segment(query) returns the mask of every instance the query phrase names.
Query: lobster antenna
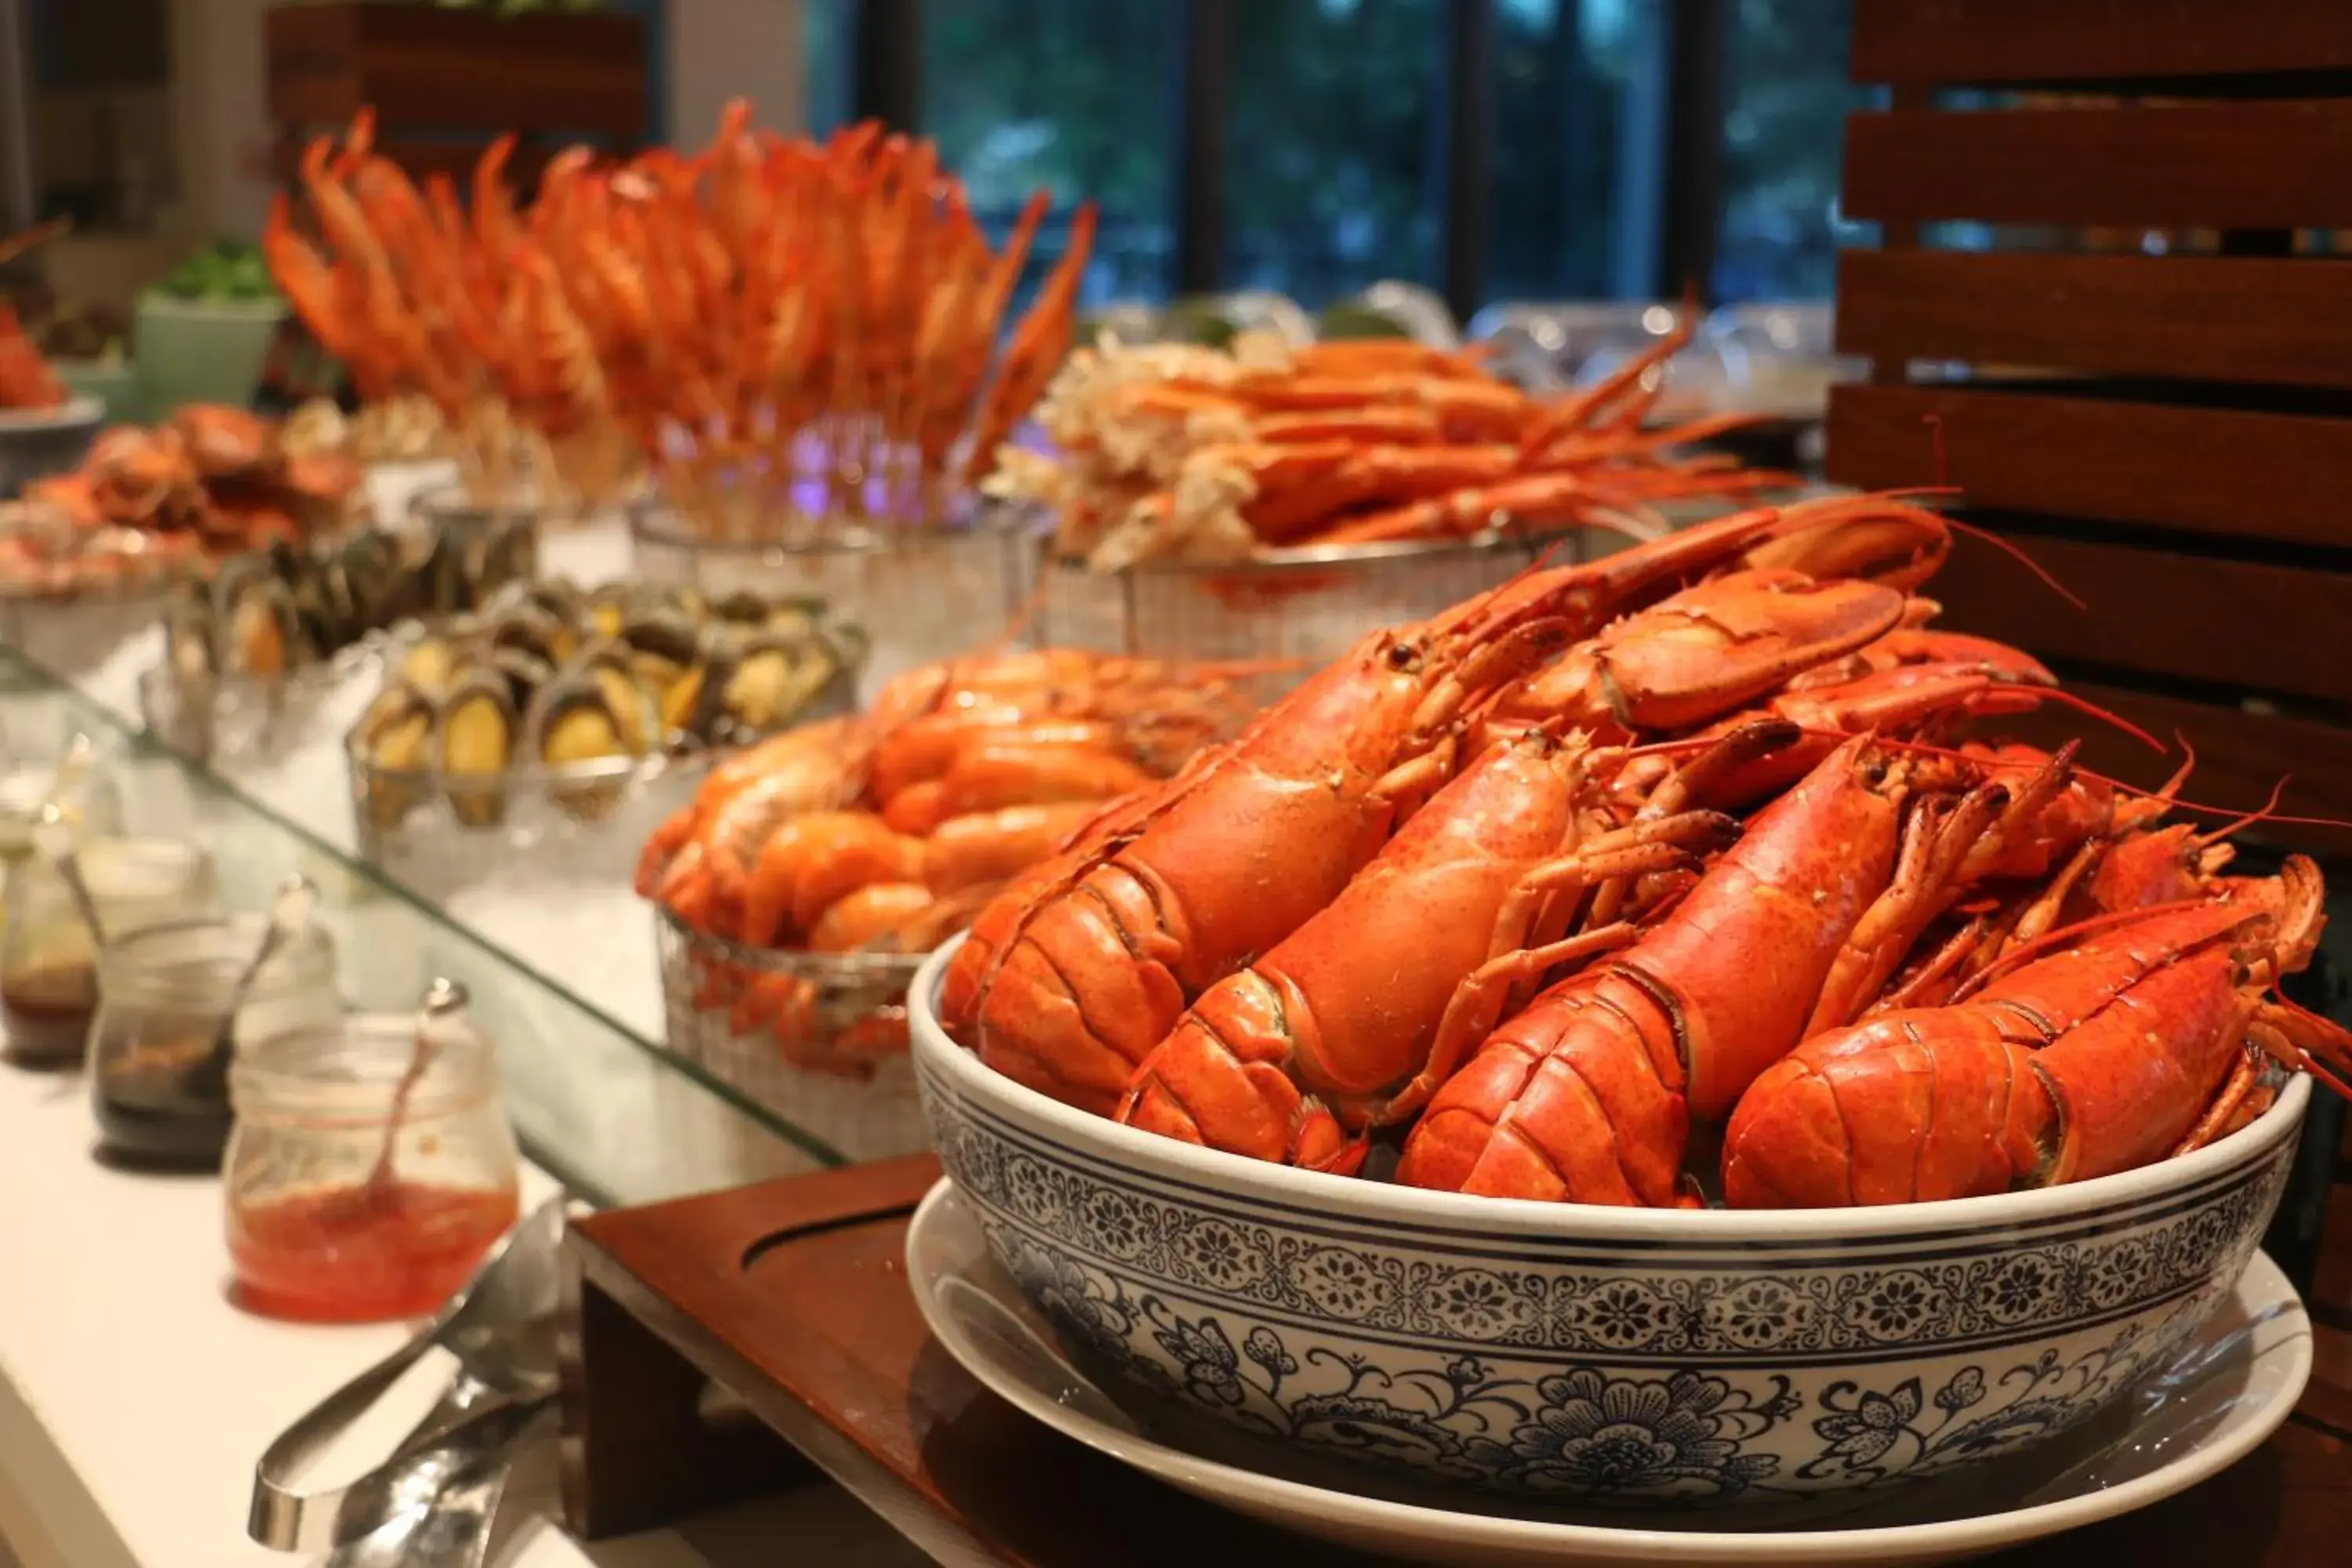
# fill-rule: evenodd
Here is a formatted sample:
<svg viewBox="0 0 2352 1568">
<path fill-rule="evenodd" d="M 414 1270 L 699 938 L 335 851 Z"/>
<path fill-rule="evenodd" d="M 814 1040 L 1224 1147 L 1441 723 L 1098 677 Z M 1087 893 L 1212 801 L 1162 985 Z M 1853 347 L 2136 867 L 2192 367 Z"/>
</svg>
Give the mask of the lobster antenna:
<svg viewBox="0 0 2352 1568">
<path fill-rule="evenodd" d="M 2193 745 L 2184 731 L 2175 729 L 2174 740 L 2183 754 L 2184 760 L 2179 767 L 2155 794 L 2155 798 L 2173 800 L 2192 773 L 2199 760 Z M 2275 797 L 2271 804 L 2276 805 Z"/>
<path fill-rule="evenodd" d="M 2343 1026 L 2326 1016 L 2303 1005 L 2284 995 L 2273 984 L 2272 988 L 2274 1004 L 2289 1014 L 2331 1035 L 2340 1037 L 2345 1033 Z M 2301 1067 L 2340 1096 L 2352 1100 L 2352 1089 L 2336 1070 L 2322 1063 L 2308 1049 L 2298 1045 Z"/>
<path fill-rule="evenodd" d="M 2076 610 L 2087 612 L 2087 605 L 2015 542 L 1991 531 L 1945 513 L 1937 513 L 1948 527 L 1992 546 L 2024 565 L 2028 571 Z M 1945 482 L 1941 416 L 1932 415 L 1925 416 L 1935 430 L 1937 482 L 1930 486 L 1892 489 L 1875 493 L 1894 500 L 1936 500 L 1961 496 L 1961 489 Z"/>
<path fill-rule="evenodd" d="M 2091 933 L 2164 915 L 2169 915 L 2208 907 L 2209 900 L 2191 899 L 2099 914 L 2053 931 L 2009 951 L 1956 990 L 1952 999 L 1956 1004 L 1983 988 L 1995 979 L 2057 947 L 2067 945 Z M 2258 912 L 2249 910 L 2247 919 Z"/>
<path fill-rule="evenodd" d="M 2244 815 L 2205 834 L 2192 837 L 2191 842 L 2201 848 L 2220 843 L 2245 827 L 2271 819 L 2293 774 L 2282 774 L 2274 784 L 2263 807 Z"/>
<path fill-rule="evenodd" d="M 2128 783 L 2075 765 L 2075 775 L 2138 799 L 2162 800 L 2172 809 L 2206 816 L 2233 817 L 2243 815 L 2242 809 L 2190 801 Z M 1982 765 L 1986 759 L 1959 750 L 1916 740 L 1878 736 L 1876 743 L 1912 753 Z M 2352 830 L 2352 820 L 2267 812 L 2261 820 L 2278 825 L 2319 826 Z M 1855 732 L 1808 727 L 1802 733 L 1819 739 L 1851 739 Z"/>
<path fill-rule="evenodd" d="M 1988 689 L 2011 690 L 2032 694 L 2047 700 L 2053 700 L 2099 720 L 2162 754 L 2168 749 L 2152 734 L 2116 713 L 2060 687 L 2012 681 L 1994 681 Z"/>
<path fill-rule="evenodd" d="M 2016 542 L 1989 529 L 1944 514 L 1944 521 L 1953 530 L 1992 546 L 2025 566 L 2029 572 L 2074 609 L 2087 613 L 2089 605 Z"/>
</svg>

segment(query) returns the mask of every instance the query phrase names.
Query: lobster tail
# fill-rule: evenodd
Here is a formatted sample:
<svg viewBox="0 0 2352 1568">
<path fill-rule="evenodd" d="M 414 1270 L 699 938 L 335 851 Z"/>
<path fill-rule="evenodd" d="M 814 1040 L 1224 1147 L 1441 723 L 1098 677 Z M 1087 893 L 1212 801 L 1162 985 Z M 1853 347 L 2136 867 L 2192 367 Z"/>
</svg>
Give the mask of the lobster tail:
<svg viewBox="0 0 2352 1568">
<path fill-rule="evenodd" d="M 1572 978 L 1548 992 L 1489 1038 L 1470 1063 L 1445 1084 L 1411 1135 L 1396 1179 L 1404 1184 L 1464 1193 L 1625 1206 L 1665 1206 L 1675 1203 L 1690 1123 L 1675 1019 L 1648 987 L 1613 968 Z"/>
<path fill-rule="evenodd" d="M 2052 1165 L 2058 1116 L 2029 1047 L 2039 1041 L 2011 1037 L 1996 1016 L 1945 1008 L 1893 1015 L 1817 1037 L 1760 1076 L 1736 1109 L 1726 1129 L 1722 1166 L 1726 1201 L 1738 1208 L 1809 1208 L 1908 1203 L 2000 1192 L 2031 1181 Z"/>
</svg>

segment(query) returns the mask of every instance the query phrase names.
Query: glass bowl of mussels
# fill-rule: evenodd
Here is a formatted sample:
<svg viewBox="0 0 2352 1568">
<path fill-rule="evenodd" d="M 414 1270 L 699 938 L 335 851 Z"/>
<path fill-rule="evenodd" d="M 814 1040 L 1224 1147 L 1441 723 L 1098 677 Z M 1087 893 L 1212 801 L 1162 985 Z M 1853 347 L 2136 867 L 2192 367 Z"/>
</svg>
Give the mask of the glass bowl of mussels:
<svg viewBox="0 0 2352 1568">
<path fill-rule="evenodd" d="M 392 872 L 435 892 L 479 881 L 524 855 L 555 847 L 548 862 L 586 879 L 625 879 L 646 833 L 689 791 L 709 756 L 852 706 L 866 645 L 861 629 L 832 620 L 820 604 L 743 595 L 715 601 L 691 590 L 619 583 L 591 591 L 550 580 L 508 584 L 476 612 L 417 623 L 385 650 L 383 684 L 344 740 L 359 847 Z"/>
<path fill-rule="evenodd" d="M 339 540 L 298 546 L 281 542 L 231 557 L 206 577 L 190 579 L 178 587 L 163 607 L 164 658 L 141 680 L 141 704 L 148 730 L 170 748 L 202 761 L 215 755 L 265 756 L 310 737 L 328 698 L 370 670 L 396 627 L 483 609 L 499 591 L 530 579 L 536 567 L 535 539 L 528 528 L 456 524 L 421 533 L 371 528 Z"/>
</svg>

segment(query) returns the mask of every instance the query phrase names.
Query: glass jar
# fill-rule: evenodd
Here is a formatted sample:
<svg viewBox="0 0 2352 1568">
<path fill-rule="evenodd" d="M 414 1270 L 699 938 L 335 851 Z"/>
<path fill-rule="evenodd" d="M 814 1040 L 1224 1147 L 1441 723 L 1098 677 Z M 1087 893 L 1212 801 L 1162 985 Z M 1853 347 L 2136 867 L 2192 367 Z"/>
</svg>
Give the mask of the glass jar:
<svg viewBox="0 0 2352 1568">
<path fill-rule="evenodd" d="M 308 1321 L 375 1321 L 430 1315 L 459 1288 L 519 1215 L 520 1159 L 502 1103 L 491 1048 L 463 1019 L 445 1019 L 422 1038 L 414 1015 L 371 1014 L 278 1034 L 240 1047 L 229 1078 L 236 1121 L 225 1164 L 226 1230 L 239 1304 L 259 1314 Z"/>
<path fill-rule="evenodd" d="M 231 1017 L 237 984 L 270 927 L 265 913 L 192 917 L 147 927 L 110 942 L 99 958 L 100 1004 L 91 1033 L 92 1094 L 102 1149 L 108 1156 L 138 1165 L 217 1170 L 230 1131 L 229 1059 L 215 1057 L 215 1044 L 225 1037 L 236 1046 L 336 1021 L 341 1014 L 332 940 L 315 925 L 287 938 L 260 969 Z"/>
<path fill-rule="evenodd" d="M 80 767 L 62 782 L 56 763 L 20 763 L 12 760 L 0 766 L 0 863 L 13 864 L 31 855 L 34 831 L 45 805 L 57 804 L 67 825 L 81 838 L 115 837 L 122 831 L 120 789 L 112 774 L 96 767 Z"/>
<path fill-rule="evenodd" d="M 68 889 L 52 867 L 37 857 L 19 860 L 8 868 L 5 896 L 5 929 L 0 931 L 0 1025 L 5 1025 L 8 1058 L 33 1065 L 63 1065 L 80 1061 L 98 1000 L 97 953 L 91 934 Z M 83 843 L 77 855 L 110 943 L 144 927 L 211 910 L 216 893 L 215 869 L 208 854 L 198 847 L 164 840 L 107 838 Z"/>
</svg>

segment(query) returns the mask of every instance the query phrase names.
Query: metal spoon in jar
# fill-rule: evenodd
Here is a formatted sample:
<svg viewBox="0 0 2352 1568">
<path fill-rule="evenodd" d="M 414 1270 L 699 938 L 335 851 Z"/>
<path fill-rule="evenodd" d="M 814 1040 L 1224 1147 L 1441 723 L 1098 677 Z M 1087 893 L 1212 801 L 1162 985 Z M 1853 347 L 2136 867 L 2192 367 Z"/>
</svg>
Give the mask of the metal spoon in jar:
<svg viewBox="0 0 2352 1568">
<path fill-rule="evenodd" d="M 414 1090 L 429 1068 L 437 1049 L 436 1030 L 443 1022 L 462 1014 L 469 1003 L 469 995 L 463 984 L 445 977 L 432 980 L 419 1006 L 411 1059 L 394 1091 L 383 1146 L 362 1189 L 371 1200 L 381 1201 L 394 1186 L 395 1152 Z"/>
<path fill-rule="evenodd" d="M 188 1073 L 189 1092 L 213 1100 L 225 1093 L 228 1072 L 234 1058 L 236 1021 L 261 971 L 284 945 L 308 929 L 315 910 L 317 889 L 308 879 L 298 872 L 287 877 L 273 900 L 269 920 L 254 954 L 233 984 L 209 1053 Z"/>
<path fill-rule="evenodd" d="M 106 944 L 103 924 L 96 902 L 79 868 L 73 830 L 68 826 L 59 807 L 53 802 L 43 806 L 40 820 L 34 832 L 35 847 L 67 889 L 90 934 L 94 948 L 102 952 Z"/>
</svg>

